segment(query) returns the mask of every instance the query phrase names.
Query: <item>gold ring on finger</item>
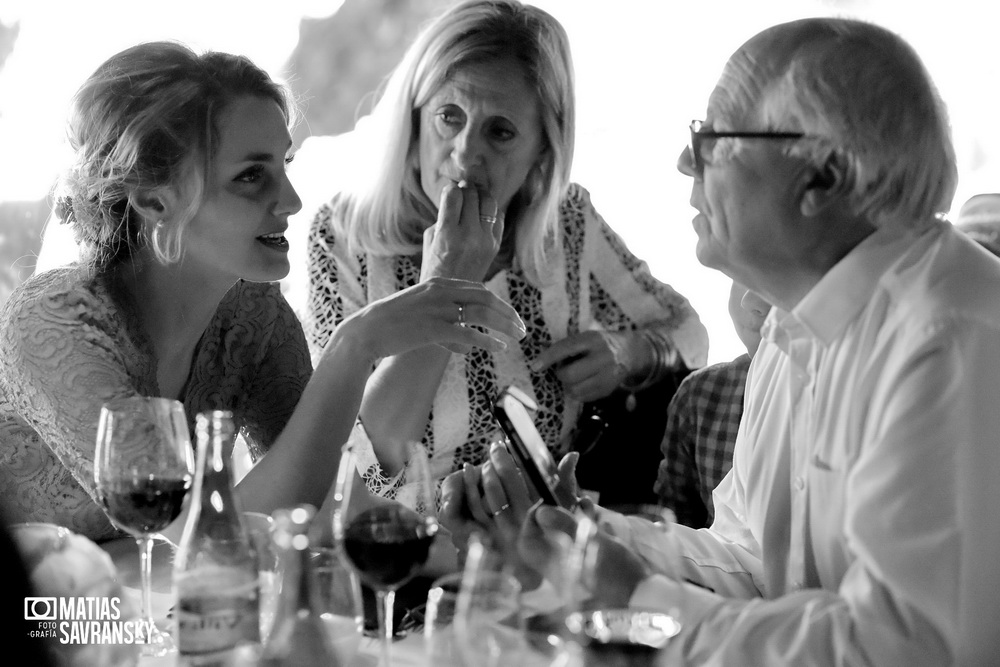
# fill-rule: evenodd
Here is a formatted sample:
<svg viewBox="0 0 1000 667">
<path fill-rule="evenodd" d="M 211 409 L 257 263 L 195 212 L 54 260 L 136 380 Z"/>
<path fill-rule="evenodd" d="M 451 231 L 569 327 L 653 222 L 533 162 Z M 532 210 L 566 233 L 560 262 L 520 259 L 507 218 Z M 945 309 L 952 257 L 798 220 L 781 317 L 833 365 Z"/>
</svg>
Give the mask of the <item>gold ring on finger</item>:
<svg viewBox="0 0 1000 667">
<path fill-rule="evenodd" d="M 491 512 L 491 516 L 495 518 L 508 509 L 509 509 L 510 505 L 509 503 L 504 503 L 497 511 Z"/>
</svg>

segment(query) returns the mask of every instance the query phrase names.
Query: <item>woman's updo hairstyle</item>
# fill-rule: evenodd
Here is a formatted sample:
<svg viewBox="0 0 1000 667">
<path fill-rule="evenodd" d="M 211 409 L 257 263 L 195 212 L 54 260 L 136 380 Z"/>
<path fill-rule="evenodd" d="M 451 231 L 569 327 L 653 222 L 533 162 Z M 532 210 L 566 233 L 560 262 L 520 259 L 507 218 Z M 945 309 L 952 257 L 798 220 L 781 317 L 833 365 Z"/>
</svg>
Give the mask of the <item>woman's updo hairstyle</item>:
<svg viewBox="0 0 1000 667">
<path fill-rule="evenodd" d="M 84 257 L 94 269 L 104 270 L 130 257 L 148 243 L 159 262 L 170 263 L 181 259 L 181 233 L 199 207 L 210 162 L 219 138 L 218 117 L 230 101 L 243 96 L 255 96 L 276 101 L 289 124 L 293 110 L 287 91 L 246 57 L 217 52 L 197 53 L 175 42 L 153 42 L 136 45 L 109 58 L 91 75 L 75 95 L 67 134 L 76 158 L 61 180 L 56 212 L 62 222 L 71 225 Z M 174 187 L 188 206 L 172 221 L 144 221 L 135 206 L 156 187 Z"/>
</svg>

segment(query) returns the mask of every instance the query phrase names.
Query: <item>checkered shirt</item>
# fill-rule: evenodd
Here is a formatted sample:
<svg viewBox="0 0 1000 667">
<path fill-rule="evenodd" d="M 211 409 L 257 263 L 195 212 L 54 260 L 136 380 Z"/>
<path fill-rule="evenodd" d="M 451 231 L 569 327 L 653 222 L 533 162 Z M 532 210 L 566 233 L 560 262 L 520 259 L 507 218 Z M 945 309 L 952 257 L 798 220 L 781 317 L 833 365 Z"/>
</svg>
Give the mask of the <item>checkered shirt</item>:
<svg viewBox="0 0 1000 667">
<path fill-rule="evenodd" d="M 693 372 L 683 381 L 669 404 L 666 428 L 661 446 L 664 457 L 660 464 L 658 478 L 654 488 L 663 504 L 673 509 L 679 522 L 696 528 L 710 525 L 714 516 L 712 492 L 731 467 L 734 446 L 743 409 L 744 392 L 751 358 L 745 354 L 732 361 L 712 365 Z"/>
</svg>

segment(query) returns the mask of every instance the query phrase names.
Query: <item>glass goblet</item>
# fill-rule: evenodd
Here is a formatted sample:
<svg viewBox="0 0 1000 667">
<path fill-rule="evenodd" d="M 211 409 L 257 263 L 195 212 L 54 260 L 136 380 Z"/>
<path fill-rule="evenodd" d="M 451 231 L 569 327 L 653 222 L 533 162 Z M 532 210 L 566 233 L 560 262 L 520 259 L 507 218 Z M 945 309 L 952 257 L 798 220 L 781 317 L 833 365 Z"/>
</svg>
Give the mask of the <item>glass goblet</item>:
<svg viewBox="0 0 1000 667">
<path fill-rule="evenodd" d="M 167 527 L 180 515 L 192 481 L 194 458 L 183 405 L 178 401 L 164 398 L 136 396 L 109 401 L 102 406 L 96 440 L 94 475 L 97 494 L 112 523 L 135 538 L 139 546 L 141 581 L 141 618 L 149 632 L 142 650 L 144 656 L 162 657 L 175 649 L 170 633 L 157 629 L 151 613 L 151 575 L 153 536 Z"/>
<path fill-rule="evenodd" d="M 402 471 L 394 500 L 373 497 L 366 489 L 357 470 L 357 454 L 350 443 L 343 448 L 332 502 L 333 534 L 337 547 L 362 581 L 375 591 L 382 657 L 385 667 L 391 666 L 392 625 L 395 591 L 410 580 L 428 560 L 433 540 L 438 530 L 436 505 L 427 452 L 421 444 L 412 442 L 406 445 L 406 465 Z"/>
</svg>

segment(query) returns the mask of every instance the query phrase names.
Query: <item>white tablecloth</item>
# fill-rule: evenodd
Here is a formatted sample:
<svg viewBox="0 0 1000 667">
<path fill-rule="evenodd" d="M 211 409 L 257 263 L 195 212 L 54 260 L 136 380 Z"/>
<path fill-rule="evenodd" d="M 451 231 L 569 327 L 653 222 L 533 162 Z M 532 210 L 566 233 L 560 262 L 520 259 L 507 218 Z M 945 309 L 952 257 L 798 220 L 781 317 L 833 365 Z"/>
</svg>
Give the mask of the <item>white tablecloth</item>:
<svg viewBox="0 0 1000 667">
<path fill-rule="evenodd" d="M 154 549 L 153 557 L 152 596 L 151 600 L 153 616 L 160 628 L 167 628 L 167 613 L 174 603 L 170 580 L 173 554 L 173 549 L 168 543 L 158 543 Z M 140 580 L 138 547 L 133 539 L 124 539 L 100 545 L 112 556 L 118 571 L 118 575 L 127 595 L 133 599 L 138 610 L 140 603 Z M 392 667 L 429 667 L 429 662 L 426 655 L 423 634 L 415 633 L 393 642 L 391 651 Z M 361 639 L 358 652 L 352 664 L 344 667 L 377 667 L 381 658 L 381 646 L 375 638 L 366 636 Z M 177 661 L 176 654 L 160 658 L 145 657 L 140 660 L 138 667 L 175 667 Z M 536 653 L 526 656 L 519 656 L 517 667 L 541 667 L 548 662 Z M 449 667 L 436 661 L 434 667 Z"/>
</svg>

